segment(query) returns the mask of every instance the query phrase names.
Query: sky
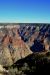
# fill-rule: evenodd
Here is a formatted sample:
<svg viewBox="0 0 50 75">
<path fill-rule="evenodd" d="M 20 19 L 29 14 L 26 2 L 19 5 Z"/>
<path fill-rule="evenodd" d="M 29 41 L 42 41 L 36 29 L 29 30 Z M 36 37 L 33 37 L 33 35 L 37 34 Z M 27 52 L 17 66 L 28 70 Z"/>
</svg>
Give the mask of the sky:
<svg viewBox="0 0 50 75">
<path fill-rule="evenodd" d="M 50 0 L 0 0 L 0 22 L 7 22 L 14 23 L 12 22 L 17 23 L 50 23 Z"/>
</svg>

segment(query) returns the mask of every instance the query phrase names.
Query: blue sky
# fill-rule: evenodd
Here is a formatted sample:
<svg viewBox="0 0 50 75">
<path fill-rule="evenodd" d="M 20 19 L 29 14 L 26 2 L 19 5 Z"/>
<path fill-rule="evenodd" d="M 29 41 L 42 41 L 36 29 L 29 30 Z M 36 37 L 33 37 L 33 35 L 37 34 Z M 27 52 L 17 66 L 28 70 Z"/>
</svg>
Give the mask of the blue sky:
<svg viewBox="0 0 50 75">
<path fill-rule="evenodd" d="M 21 22 L 23 23 L 24 22 L 28 22 L 31 23 L 29 22 L 36 23 L 50 23 L 50 0 L 0 0 L 0 22 L 18 22 L 16 23 Z"/>
</svg>

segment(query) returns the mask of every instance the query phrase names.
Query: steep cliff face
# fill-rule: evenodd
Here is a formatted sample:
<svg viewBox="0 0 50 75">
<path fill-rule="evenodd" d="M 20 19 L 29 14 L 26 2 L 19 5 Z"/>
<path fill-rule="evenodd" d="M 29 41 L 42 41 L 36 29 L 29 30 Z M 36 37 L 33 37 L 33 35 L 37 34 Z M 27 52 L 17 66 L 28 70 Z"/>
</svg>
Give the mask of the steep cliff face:
<svg viewBox="0 0 50 75">
<path fill-rule="evenodd" d="M 2 44 L 1 42 L 2 46 L 2 48 L 0 56 L 0 61 L 1 59 L 0 64 L 1 64 L 5 66 L 9 66 L 8 65 L 10 66 L 11 65 L 18 60 L 23 58 L 32 53 L 29 48 L 24 42 L 25 41 L 21 40 L 21 38 L 16 30 L 15 28 L 14 32 L 15 30 L 14 34 L 15 34 L 13 37 L 13 33 L 11 29 L 11 33 L 7 34 L 6 33 L 2 40 Z M 1 49 L 1 45 L 0 47 Z M 9 31 L 8 30 L 8 32 L 9 32 Z"/>
<path fill-rule="evenodd" d="M 30 54 L 32 54 L 33 51 L 34 52 L 33 48 L 34 49 L 35 49 L 37 50 L 34 50 L 38 52 L 38 51 L 42 50 L 40 51 L 43 51 L 40 45 L 42 42 L 42 46 L 45 46 L 45 51 L 48 51 L 49 50 L 49 46 L 50 46 L 47 40 L 48 38 L 49 32 L 43 27 L 39 29 L 39 27 L 36 28 L 36 26 L 31 26 L 27 25 L 29 26 L 23 26 L 25 27 L 19 26 L 13 28 L 13 25 L 11 29 L 11 27 L 9 28 L 4 28 L 0 30 L 0 64 L 7 65 L 5 66 L 9 65 L 9 66 L 16 62 L 18 60 L 24 58 Z M 31 48 L 30 47 L 34 45 L 37 47 L 35 48 L 36 47 L 32 48 L 32 50 L 31 52 Z M 33 42 L 36 40 L 37 40 L 37 44 Z M 46 36 L 46 30 L 48 33 Z M 39 42 L 39 46 L 37 45 Z M 38 50 L 36 49 L 40 49 L 41 50 Z M 43 32 L 44 30 L 44 34 Z"/>
</svg>

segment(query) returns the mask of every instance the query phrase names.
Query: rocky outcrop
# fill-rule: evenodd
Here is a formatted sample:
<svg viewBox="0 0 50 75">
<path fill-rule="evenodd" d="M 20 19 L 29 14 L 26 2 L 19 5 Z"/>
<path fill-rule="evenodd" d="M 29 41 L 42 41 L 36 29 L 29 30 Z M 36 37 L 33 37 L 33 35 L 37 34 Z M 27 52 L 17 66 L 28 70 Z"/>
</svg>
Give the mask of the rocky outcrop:
<svg viewBox="0 0 50 75">
<path fill-rule="evenodd" d="M 3 65 L 0 65 L 0 75 L 8 75 L 8 73 L 9 71 L 4 68 L 3 69 Z"/>
<path fill-rule="evenodd" d="M 0 64 L 4 65 L 5 66 L 9 66 L 13 64 L 13 63 L 10 52 L 8 48 L 6 47 L 7 48 L 4 47 L 0 55 Z"/>
</svg>

